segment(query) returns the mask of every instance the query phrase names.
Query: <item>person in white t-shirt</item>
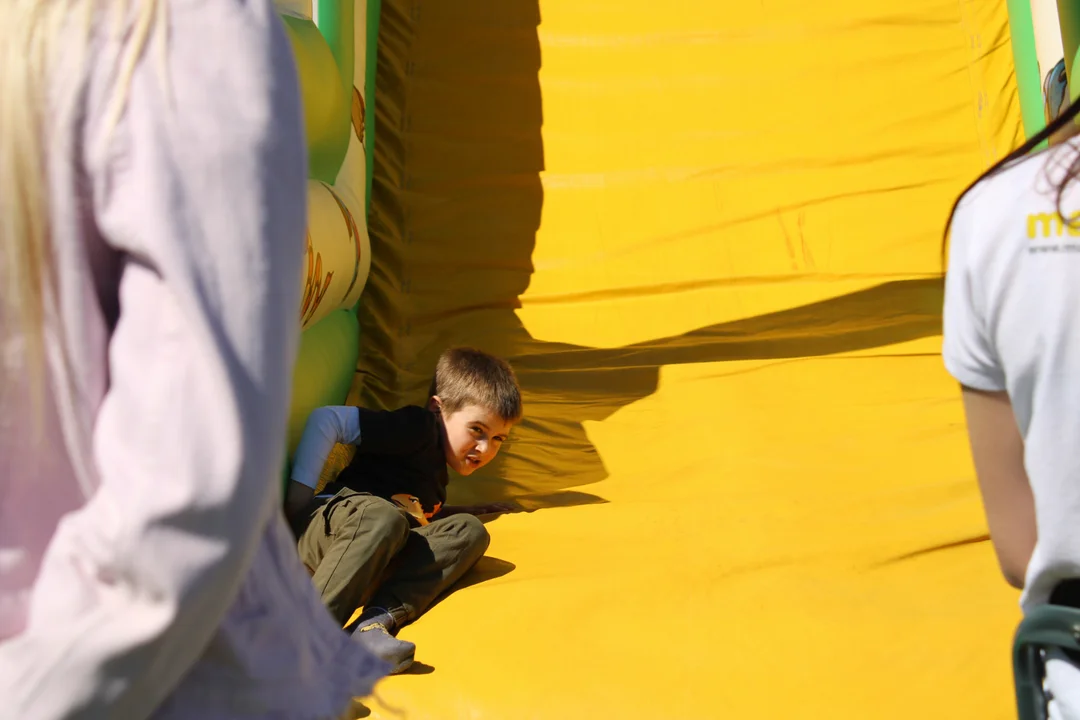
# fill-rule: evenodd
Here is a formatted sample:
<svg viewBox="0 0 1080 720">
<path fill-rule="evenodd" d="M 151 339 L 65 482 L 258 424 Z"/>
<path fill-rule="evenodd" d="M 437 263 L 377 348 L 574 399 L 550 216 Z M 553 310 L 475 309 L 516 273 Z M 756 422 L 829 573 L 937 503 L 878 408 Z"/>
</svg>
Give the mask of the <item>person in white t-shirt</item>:
<svg viewBox="0 0 1080 720">
<path fill-rule="evenodd" d="M 1080 211 L 1080 141 L 1073 138 L 1033 156 L 1027 154 L 1043 140 L 1071 124 L 1080 107 L 1074 103 L 1055 121 L 980 177 L 957 201 L 949 221 L 948 268 L 945 281 L 943 357 L 946 368 L 961 385 L 969 439 L 992 542 L 1006 582 L 1022 590 L 1021 605 L 1026 613 L 1045 602 L 1080 607 Z M 1080 665 L 1075 658 L 1054 650 L 1047 655 L 1046 680 L 1052 718 L 1080 718 Z"/>
</svg>

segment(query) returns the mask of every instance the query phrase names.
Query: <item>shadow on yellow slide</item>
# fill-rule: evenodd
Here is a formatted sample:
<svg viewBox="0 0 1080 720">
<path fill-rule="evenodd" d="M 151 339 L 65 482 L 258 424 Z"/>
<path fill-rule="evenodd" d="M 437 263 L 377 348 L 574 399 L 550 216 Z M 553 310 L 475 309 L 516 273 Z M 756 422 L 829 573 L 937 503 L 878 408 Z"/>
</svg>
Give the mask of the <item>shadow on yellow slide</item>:
<svg viewBox="0 0 1080 720">
<path fill-rule="evenodd" d="M 501 458 L 480 476 L 451 482 L 452 501 L 516 499 L 526 511 L 493 519 L 490 556 L 449 596 L 402 634 L 418 644 L 418 670 L 386 681 L 353 714 L 378 718 L 984 718 L 1013 717 L 1008 645 L 1018 614 L 1015 595 L 1000 579 L 989 544 L 966 448 L 957 391 L 940 362 L 940 233 L 949 204 L 964 184 L 1020 137 L 1004 4 L 914 0 L 732 3 L 575 0 L 384 0 L 379 35 L 374 186 L 369 218 L 373 263 L 359 313 L 364 335 L 351 401 L 373 407 L 421 401 L 436 357 L 448 344 L 473 344 L 506 356 L 520 372 L 527 417 Z"/>
</svg>

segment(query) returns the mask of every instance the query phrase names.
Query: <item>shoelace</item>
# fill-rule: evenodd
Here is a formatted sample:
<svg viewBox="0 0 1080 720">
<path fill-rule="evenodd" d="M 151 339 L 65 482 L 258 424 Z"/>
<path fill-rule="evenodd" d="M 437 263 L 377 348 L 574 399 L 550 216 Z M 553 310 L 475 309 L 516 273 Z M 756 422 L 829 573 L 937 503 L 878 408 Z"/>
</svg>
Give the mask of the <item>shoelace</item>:
<svg viewBox="0 0 1080 720">
<path fill-rule="evenodd" d="M 358 632 L 366 632 L 373 629 L 380 629 L 388 634 L 390 634 L 389 630 L 383 623 L 379 622 L 373 622 L 358 629 Z"/>
</svg>

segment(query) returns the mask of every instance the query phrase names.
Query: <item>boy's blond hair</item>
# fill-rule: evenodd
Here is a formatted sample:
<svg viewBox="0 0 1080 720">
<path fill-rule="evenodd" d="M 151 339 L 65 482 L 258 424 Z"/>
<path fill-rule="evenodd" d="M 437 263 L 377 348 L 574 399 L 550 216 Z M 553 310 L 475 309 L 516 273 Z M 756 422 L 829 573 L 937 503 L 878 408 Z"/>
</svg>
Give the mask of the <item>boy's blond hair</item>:
<svg viewBox="0 0 1080 720">
<path fill-rule="evenodd" d="M 474 348 L 458 347 L 446 350 L 439 358 L 428 395 L 440 398 L 442 411 L 448 416 L 469 405 L 476 405 L 492 411 L 505 421 L 513 423 L 521 419 L 523 412 L 520 390 L 515 373 L 506 361 Z"/>
</svg>

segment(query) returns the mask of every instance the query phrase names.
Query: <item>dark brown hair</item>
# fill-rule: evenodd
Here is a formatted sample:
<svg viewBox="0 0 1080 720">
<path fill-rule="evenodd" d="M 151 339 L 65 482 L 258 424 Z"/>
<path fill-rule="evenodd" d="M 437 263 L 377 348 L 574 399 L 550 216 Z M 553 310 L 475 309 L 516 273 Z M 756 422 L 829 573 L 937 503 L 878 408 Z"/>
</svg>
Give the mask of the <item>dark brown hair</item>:
<svg viewBox="0 0 1080 720">
<path fill-rule="evenodd" d="M 947 243 L 952 221 L 958 206 L 965 196 L 979 183 L 997 173 L 1013 162 L 1022 158 L 1037 146 L 1071 122 L 1080 112 L 1080 97 L 1041 130 L 985 171 L 962 191 L 954 202 L 945 225 L 942 249 L 943 266 L 946 261 Z M 1063 179 L 1056 189 L 1055 208 L 1063 222 L 1070 227 L 1075 227 L 1062 211 L 1061 204 L 1065 191 L 1069 184 L 1080 176 L 1080 152 L 1075 152 Z"/>
<path fill-rule="evenodd" d="M 515 373 L 508 363 L 501 359 L 476 349 L 467 347 L 457 347 L 446 350 L 439 358 L 429 392 L 430 396 L 439 396 L 443 413 L 450 415 L 469 405 L 477 405 L 493 412 L 506 422 L 517 422 L 523 415 L 521 396 Z"/>
</svg>

